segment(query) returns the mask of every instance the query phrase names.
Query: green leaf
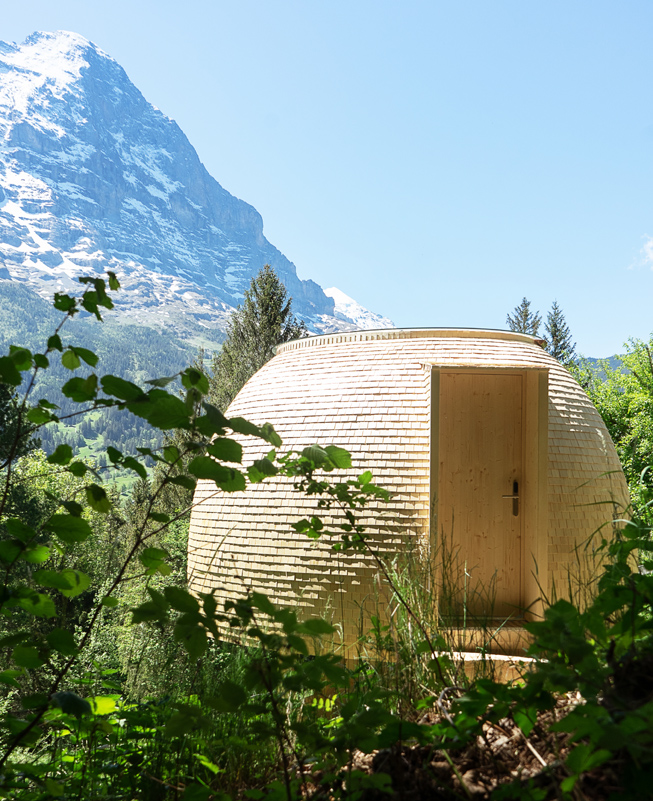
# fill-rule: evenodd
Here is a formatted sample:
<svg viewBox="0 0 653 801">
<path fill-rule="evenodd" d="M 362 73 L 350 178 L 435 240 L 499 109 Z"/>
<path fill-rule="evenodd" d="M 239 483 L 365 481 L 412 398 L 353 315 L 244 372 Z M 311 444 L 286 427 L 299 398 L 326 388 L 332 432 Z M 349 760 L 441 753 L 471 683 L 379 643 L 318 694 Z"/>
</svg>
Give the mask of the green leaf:
<svg viewBox="0 0 653 801">
<path fill-rule="evenodd" d="M 109 459 L 113 464 L 117 464 L 121 462 L 123 458 L 122 453 L 112 446 L 108 446 L 106 452 Z"/>
<path fill-rule="evenodd" d="M 42 369 L 47 369 L 49 366 L 49 360 L 45 355 L 41 354 L 34 354 L 34 362 L 36 366 Z"/>
<path fill-rule="evenodd" d="M 324 449 L 317 445 L 313 445 L 303 449 L 302 456 L 308 459 L 317 467 L 319 467 L 325 463 L 329 458 L 327 453 Z"/>
<path fill-rule="evenodd" d="M 228 468 L 215 462 L 211 457 L 205 456 L 194 457 L 188 465 L 188 472 L 200 479 L 208 479 L 214 481 L 218 487 L 228 492 L 242 490 L 246 488 L 246 482 L 243 474 L 233 468 Z"/>
<path fill-rule="evenodd" d="M 21 697 L 21 706 L 25 709 L 34 709 L 47 706 L 49 699 L 47 695 L 43 693 L 35 693 Z"/>
<path fill-rule="evenodd" d="M 71 446 L 67 444 L 59 444 L 54 452 L 47 457 L 47 461 L 51 464 L 60 465 L 66 465 L 73 459 L 73 451 Z"/>
<path fill-rule="evenodd" d="M 102 318 L 97 305 L 108 305 L 102 301 L 97 292 L 89 291 L 87 290 L 81 298 L 81 306 L 87 311 L 94 314 L 98 320 L 102 320 Z"/>
<path fill-rule="evenodd" d="M 218 434 L 224 434 L 225 430 L 228 426 L 228 421 L 219 409 L 212 404 L 206 402 L 202 404 L 206 414 L 201 417 L 196 419 L 195 424 L 197 429 L 203 434 L 208 437 Z"/>
<path fill-rule="evenodd" d="M 282 441 L 280 437 L 274 429 L 272 425 L 266 422 L 261 427 L 261 436 L 276 449 L 282 446 Z"/>
<path fill-rule="evenodd" d="M 326 621 L 320 618 L 313 618 L 300 623 L 297 629 L 298 633 L 302 634 L 306 636 L 317 637 L 324 635 L 331 634 L 337 629 Z"/>
<path fill-rule="evenodd" d="M 143 551 L 139 554 L 139 559 L 144 566 L 148 568 L 158 568 L 158 566 L 168 558 L 168 553 L 164 550 L 154 547 L 143 549 Z"/>
<path fill-rule="evenodd" d="M 74 312 L 77 304 L 76 299 L 66 294 L 56 292 L 54 298 L 53 305 L 55 309 L 68 313 L 69 312 Z"/>
<path fill-rule="evenodd" d="M 191 367 L 181 373 L 181 377 L 182 385 L 187 389 L 195 388 L 203 395 L 208 394 L 209 386 L 207 377 L 200 371 Z"/>
<path fill-rule="evenodd" d="M 114 597 L 106 595 L 101 600 L 101 604 L 109 608 L 114 608 L 119 605 L 119 601 Z"/>
<path fill-rule="evenodd" d="M 36 538 L 36 531 L 18 518 L 11 518 L 5 521 L 5 525 L 6 529 L 9 534 L 27 544 Z"/>
<path fill-rule="evenodd" d="M 346 450 L 333 445 L 329 445 L 324 449 L 329 458 L 336 468 L 343 469 L 347 469 L 352 467 L 351 457 L 350 453 Z"/>
<path fill-rule="evenodd" d="M 70 714 L 80 719 L 81 715 L 91 714 L 92 711 L 90 703 L 73 692 L 67 691 L 64 691 L 53 694 L 52 701 L 55 706 L 59 708 L 66 714 Z"/>
<path fill-rule="evenodd" d="M 61 797 L 65 795 L 65 789 L 63 784 L 51 778 L 46 777 L 44 782 L 47 793 L 51 796 L 55 798 Z"/>
<path fill-rule="evenodd" d="M 179 450 L 176 446 L 172 445 L 168 445 L 163 448 L 163 456 L 166 462 L 170 463 L 174 463 L 180 458 L 180 454 Z"/>
<path fill-rule="evenodd" d="M 193 492 L 196 486 L 196 481 L 189 476 L 176 476 L 167 478 L 165 483 L 176 485 L 184 488 Z"/>
<path fill-rule="evenodd" d="M 71 462 L 67 469 L 68 472 L 77 477 L 83 477 L 91 469 L 81 461 L 74 461 L 76 462 Z"/>
<path fill-rule="evenodd" d="M 34 669 L 42 666 L 45 662 L 40 656 L 37 648 L 21 644 L 16 646 L 13 650 L 12 655 L 14 661 L 19 667 L 23 667 L 29 669 Z"/>
<path fill-rule="evenodd" d="M 257 608 L 265 614 L 271 617 L 275 616 L 277 609 L 269 598 L 265 594 L 254 592 L 251 598 L 251 603 L 253 607 Z"/>
<path fill-rule="evenodd" d="M 202 716 L 200 710 L 193 708 L 188 705 L 184 705 L 181 709 L 172 715 L 166 723 L 165 730 L 165 734 L 169 737 L 180 737 L 190 733 L 196 728 Z"/>
<path fill-rule="evenodd" d="M 76 597 L 86 590 L 91 585 L 91 580 L 89 576 L 79 571 L 71 569 L 62 570 L 62 576 L 71 584 L 70 589 L 63 589 L 62 594 L 67 597 Z"/>
<path fill-rule="evenodd" d="M 33 362 L 31 353 L 28 349 L 11 345 L 10 346 L 10 356 L 19 371 L 24 371 L 29 370 L 32 366 Z"/>
<path fill-rule="evenodd" d="M 55 628 L 46 635 L 46 640 L 52 649 L 61 653 L 65 656 L 72 656 L 76 655 L 78 651 L 73 634 L 67 630 L 59 628 Z"/>
<path fill-rule="evenodd" d="M 56 609 L 54 603 L 50 597 L 44 594 L 33 592 L 27 596 L 17 600 L 16 605 L 29 613 L 39 617 L 49 618 L 56 616 Z"/>
<path fill-rule="evenodd" d="M 136 473 L 144 480 L 147 478 L 147 472 L 145 467 L 138 460 L 133 457 L 129 456 L 124 459 L 123 466 L 126 468 L 131 470 Z"/>
<path fill-rule="evenodd" d="M 170 520 L 170 516 L 164 513 L 154 512 L 150 512 L 149 517 L 154 521 L 160 523 L 168 523 Z"/>
<path fill-rule="evenodd" d="M 0 357 L 0 383 L 8 384 L 14 386 L 20 385 L 22 378 L 11 358 L 7 356 Z"/>
<path fill-rule="evenodd" d="M 242 686 L 230 680 L 226 680 L 219 685 L 216 696 L 210 700 L 210 705 L 219 711 L 224 712 L 237 712 L 242 706 L 248 702 L 249 696 Z"/>
<path fill-rule="evenodd" d="M 70 350 L 74 352 L 76 356 L 77 356 L 87 364 L 92 367 L 96 366 L 98 362 L 98 356 L 93 352 L 85 348 L 79 347 L 70 347 Z"/>
<path fill-rule="evenodd" d="M 136 400 L 126 403 L 127 408 L 134 414 L 147 420 L 153 427 L 163 430 L 168 430 L 176 428 L 188 429 L 190 425 L 190 413 L 181 399 L 160 389 L 153 389 Z"/>
<path fill-rule="evenodd" d="M 55 514 L 45 523 L 45 528 L 54 533 L 59 539 L 68 544 L 83 542 L 92 534 L 92 530 L 88 522 L 81 518 L 66 514 Z"/>
<path fill-rule="evenodd" d="M 33 564 L 40 564 L 48 560 L 51 555 L 50 549 L 45 546 L 40 545 L 32 548 L 28 548 L 23 555 L 23 559 L 27 562 Z"/>
<path fill-rule="evenodd" d="M 61 503 L 68 513 L 75 517 L 81 517 L 83 513 L 84 509 L 78 502 L 74 501 L 62 501 Z"/>
<path fill-rule="evenodd" d="M 195 783 L 191 783 L 193 784 L 187 785 L 182 796 L 182 801 L 208 801 L 209 798 L 216 798 L 215 794 L 209 787 Z M 226 797 L 221 801 L 227 801 Z"/>
<path fill-rule="evenodd" d="M 199 603 L 190 593 L 178 587 L 173 586 L 165 587 L 164 594 L 165 598 L 173 609 L 182 612 L 197 612 L 199 609 Z"/>
<path fill-rule="evenodd" d="M 167 618 L 167 610 L 161 608 L 158 604 L 153 601 L 148 601 L 141 604 L 136 608 L 131 609 L 132 615 L 132 623 L 135 625 L 144 622 L 149 622 L 156 621 L 165 622 Z"/>
<path fill-rule="evenodd" d="M 34 636 L 32 632 L 23 631 L 12 634 L 0 638 L 0 648 L 4 648 L 11 647 L 29 640 Z"/>
<path fill-rule="evenodd" d="M 5 670 L 0 673 L 0 683 L 9 686 L 20 689 L 20 684 L 16 680 L 16 678 L 22 675 L 22 670 Z"/>
<path fill-rule="evenodd" d="M 55 571 L 42 569 L 43 570 L 37 570 L 33 575 L 35 581 L 42 586 L 63 590 L 70 590 L 73 586 L 67 577 L 62 574 Z"/>
<path fill-rule="evenodd" d="M 515 723 L 519 726 L 525 737 L 528 737 L 537 722 L 537 708 L 530 708 L 526 709 L 519 706 L 514 709 L 513 716 Z"/>
<path fill-rule="evenodd" d="M 182 644 L 188 654 L 190 659 L 194 661 L 200 658 L 205 652 L 208 646 L 208 636 L 206 630 L 198 625 L 186 626 L 178 622 L 175 627 L 175 639 Z"/>
<path fill-rule="evenodd" d="M 81 362 L 79 357 L 73 348 L 68 347 L 63 353 L 61 357 L 61 362 L 64 367 L 70 370 L 74 370 L 81 366 Z"/>
<path fill-rule="evenodd" d="M 110 290 L 116 291 L 120 288 L 120 284 L 115 272 L 111 271 L 107 271 L 108 279 L 109 286 Z"/>
<path fill-rule="evenodd" d="M 234 463 L 242 463 L 242 446 L 237 442 L 231 439 L 225 438 L 216 438 L 207 448 L 207 452 L 219 460 Z"/>
<path fill-rule="evenodd" d="M 86 497 L 90 507 L 96 511 L 105 514 L 111 510 L 112 506 L 111 502 L 108 497 L 106 491 L 100 486 L 94 483 L 92 483 L 85 488 Z"/>
<path fill-rule="evenodd" d="M 37 406 L 29 409 L 26 413 L 27 420 L 35 425 L 42 425 L 52 420 L 56 420 L 57 417 L 47 410 Z"/>
<path fill-rule="evenodd" d="M 20 557 L 24 549 L 24 544 L 16 539 L 7 540 L 9 539 L 0 541 L 0 560 L 5 563 L 11 565 Z"/>
<path fill-rule="evenodd" d="M 98 715 L 105 715 L 112 714 L 117 708 L 117 702 L 121 696 L 113 695 L 109 696 L 96 696 L 91 698 L 90 702 L 93 714 Z"/>
<path fill-rule="evenodd" d="M 124 401 L 132 401 L 144 396 L 143 390 L 133 383 L 112 375 L 106 375 L 100 381 L 103 391 L 107 394 L 112 395 Z"/>
<path fill-rule="evenodd" d="M 579 774 L 590 770 L 602 764 L 612 756 L 611 752 L 605 749 L 594 750 L 591 745 L 577 745 L 569 754 L 565 764 L 570 771 L 575 774 Z"/>
<path fill-rule="evenodd" d="M 55 335 L 50 336 L 47 342 L 47 346 L 48 350 L 57 350 L 61 352 L 63 350 L 63 346 L 60 338 L 57 334 L 53 334 Z"/>
<path fill-rule="evenodd" d="M 76 377 L 71 379 L 63 385 L 61 390 L 64 395 L 77 403 L 81 403 L 94 400 L 97 394 L 97 388 L 98 380 L 96 374 L 90 374 L 87 378 Z"/>
<path fill-rule="evenodd" d="M 248 476 L 253 483 L 258 483 L 268 477 L 276 475 L 278 471 L 277 467 L 267 458 L 254 461 L 255 462 L 247 468 Z"/>
<path fill-rule="evenodd" d="M 179 374 L 174 375 L 169 377 L 162 377 L 155 379 L 149 380 L 144 383 L 155 387 L 164 388 L 168 385 L 173 382 L 178 378 Z"/>
<path fill-rule="evenodd" d="M 32 639 L 35 633 L 27 631 L 19 631 L 14 634 L 9 634 L 5 637 L 0 638 L 0 648 L 13 648 L 14 645 L 20 645 Z"/>
<path fill-rule="evenodd" d="M 242 417 L 235 417 L 227 420 L 227 425 L 236 433 L 250 436 L 261 437 L 262 435 L 261 429 Z"/>
</svg>

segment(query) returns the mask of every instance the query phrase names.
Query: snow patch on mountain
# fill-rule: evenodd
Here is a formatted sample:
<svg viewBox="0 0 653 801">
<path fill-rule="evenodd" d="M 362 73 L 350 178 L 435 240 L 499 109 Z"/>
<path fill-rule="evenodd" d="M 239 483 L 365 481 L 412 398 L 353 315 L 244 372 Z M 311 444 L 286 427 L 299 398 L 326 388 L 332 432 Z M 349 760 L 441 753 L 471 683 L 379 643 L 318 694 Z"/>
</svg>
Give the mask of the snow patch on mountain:
<svg viewBox="0 0 653 801">
<path fill-rule="evenodd" d="M 345 323 L 352 323 L 356 329 L 363 330 L 369 330 L 387 328 L 395 328 L 394 324 L 390 319 L 377 314 L 366 309 L 356 301 L 337 288 L 333 287 L 324 289 L 325 296 L 326 295 L 334 300 L 334 318 Z"/>
</svg>

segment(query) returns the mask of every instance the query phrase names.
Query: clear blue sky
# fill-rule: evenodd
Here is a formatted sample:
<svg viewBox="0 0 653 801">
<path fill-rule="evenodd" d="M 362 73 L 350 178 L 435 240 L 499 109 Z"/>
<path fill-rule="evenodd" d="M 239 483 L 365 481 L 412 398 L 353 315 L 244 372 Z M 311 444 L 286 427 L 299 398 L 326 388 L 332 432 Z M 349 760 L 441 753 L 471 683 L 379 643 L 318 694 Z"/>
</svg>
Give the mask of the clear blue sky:
<svg viewBox="0 0 653 801">
<path fill-rule="evenodd" d="M 34 0 L 21 4 L 2 2 L 0 39 L 20 42 L 33 31 L 64 29 L 80 32 L 118 60 L 146 98 L 179 123 L 212 175 L 229 191 L 254 205 L 263 216 L 266 236 L 296 264 L 300 276 L 340 289 L 401 326 L 505 327 L 505 316 L 525 295 L 544 313 L 557 298 L 582 353 L 602 357 L 619 351 L 628 337 L 648 338 L 653 329 L 653 110 L 653 3 L 609 0 L 428 2 L 409 0 L 183 0 Z"/>
</svg>

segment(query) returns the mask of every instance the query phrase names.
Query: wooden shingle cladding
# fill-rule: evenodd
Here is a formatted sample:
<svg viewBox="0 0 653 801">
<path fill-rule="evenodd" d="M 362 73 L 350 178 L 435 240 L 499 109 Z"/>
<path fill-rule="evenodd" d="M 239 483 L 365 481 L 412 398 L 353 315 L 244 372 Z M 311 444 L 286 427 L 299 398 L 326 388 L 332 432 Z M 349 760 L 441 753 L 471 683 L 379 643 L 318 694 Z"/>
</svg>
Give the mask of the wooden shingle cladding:
<svg viewBox="0 0 653 801">
<path fill-rule="evenodd" d="M 588 552 L 578 548 L 627 501 L 627 489 L 613 445 L 600 416 L 578 384 L 531 336 L 508 332 L 438 329 L 392 330 L 355 332 L 306 338 L 279 346 L 276 356 L 249 381 L 231 405 L 228 415 L 245 417 L 255 423 L 272 422 L 288 450 L 315 444 L 336 444 L 351 451 L 355 475 L 371 469 L 376 482 L 393 493 L 390 503 L 370 509 L 363 518 L 376 549 L 389 554 L 418 549 L 425 554 L 438 545 L 438 497 L 442 489 L 440 387 L 444 375 L 513 375 L 511 386 L 520 386 L 520 440 L 519 511 L 524 523 L 511 534 L 519 551 L 519 596 L 527 607 L 543 592 L 565 594 L 570 574 L 578 576 L 578 552 L 582 562 Z M 267 593 L 274 601 L 298 608 L 304 616 L 327 613 L 341 626 L 341 638 L 347 645 L 369 627 L 368 618 L 388 606 L 388 592 L 371 557 L 355 553 L 333 553 L 329 541 L 309 541 L 289 527 L 292 522 L 316 512 L 316 501 L 297 494 L 288 479 L 272 479 L 236 494 L 220 494 L 209 481 L 198 482 L 189 536 L 189 582 L 194 591 L 215 591 L 219 602 L 242 595 L 248 588 Z M 269 449 L 244 437 L 245 465 Z"/>
</svg>

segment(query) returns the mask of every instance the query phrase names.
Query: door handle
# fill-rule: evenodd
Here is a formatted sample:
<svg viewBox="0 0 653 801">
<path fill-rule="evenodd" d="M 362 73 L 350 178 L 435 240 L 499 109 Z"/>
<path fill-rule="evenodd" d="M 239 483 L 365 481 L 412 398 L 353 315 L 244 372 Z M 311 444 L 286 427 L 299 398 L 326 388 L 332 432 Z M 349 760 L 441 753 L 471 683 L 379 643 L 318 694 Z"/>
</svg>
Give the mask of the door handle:
<svg viewBox="0 0 653 801">
<path fill-rule="evenodd" d="M 506 499 L 513 499 L 513 508 L 512 512 L 513 516 L 517 516 L 519 513 L 519 488 L 518 481 L 515 480 L 513 483 L 513 493 L 509 495 L 503 495 L 502 497 Z"/>
</svg>

